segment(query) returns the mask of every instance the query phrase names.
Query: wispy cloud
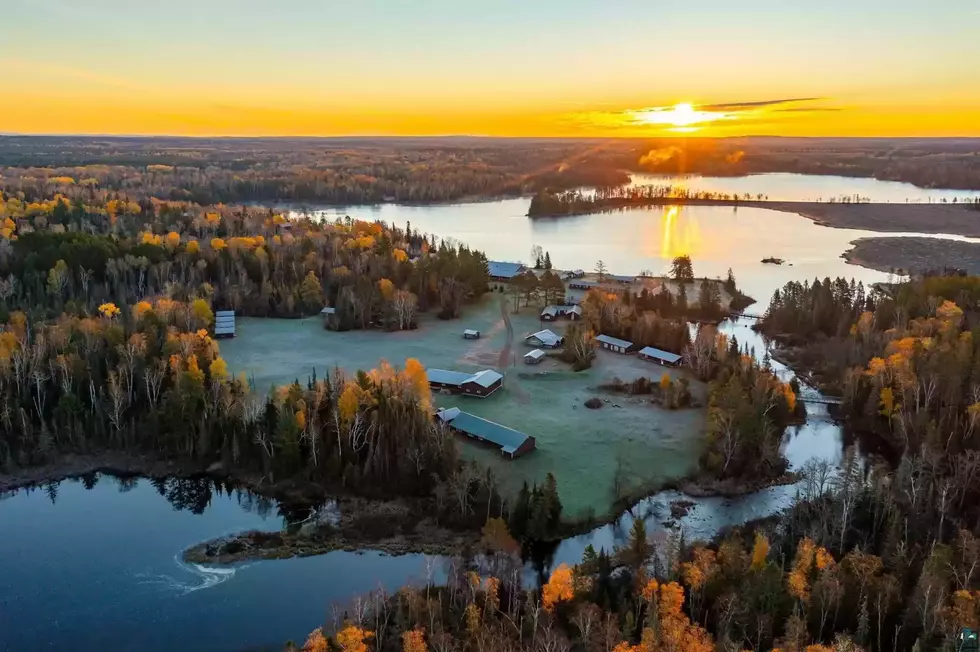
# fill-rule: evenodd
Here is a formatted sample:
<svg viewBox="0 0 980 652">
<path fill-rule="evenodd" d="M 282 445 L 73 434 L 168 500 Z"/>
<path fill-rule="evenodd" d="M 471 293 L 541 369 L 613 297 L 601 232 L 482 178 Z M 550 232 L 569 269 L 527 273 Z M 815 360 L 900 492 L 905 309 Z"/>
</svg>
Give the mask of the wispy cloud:
<svg viewBox="0 0 980 652">
<path fill-rule="evenodd" d="M 699 109 L 709 111 L 735 111 L 747 109 L 755 109 L 795 103 L 820 101 L 826 98 L 814 97 L 807 97 L 803 98 L 798 98 L 776 99 L 742 102 L 738 102 L 697 106 Z"/>
</svg>

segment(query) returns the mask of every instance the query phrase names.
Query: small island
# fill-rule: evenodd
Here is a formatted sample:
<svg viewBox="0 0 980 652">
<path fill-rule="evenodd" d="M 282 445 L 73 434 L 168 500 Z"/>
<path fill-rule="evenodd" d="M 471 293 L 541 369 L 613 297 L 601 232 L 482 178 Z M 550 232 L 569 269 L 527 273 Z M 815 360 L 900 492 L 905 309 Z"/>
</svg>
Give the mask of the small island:
<svg viewBox="0 0 980 652">
<path fill-rule="evenodd" d="M 784 259 L 775 257 L 762 258 L 761 263 L 766 264 L 781 265 L 785 262 Z"/>
</svg>

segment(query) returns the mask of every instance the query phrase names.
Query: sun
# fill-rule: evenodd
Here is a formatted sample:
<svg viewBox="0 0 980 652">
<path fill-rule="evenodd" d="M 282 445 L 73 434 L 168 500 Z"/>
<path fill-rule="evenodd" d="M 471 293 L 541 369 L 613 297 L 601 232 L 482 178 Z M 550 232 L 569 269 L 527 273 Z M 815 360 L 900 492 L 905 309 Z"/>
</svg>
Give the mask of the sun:
<svg viewBox="0 0 980 652">
<path fill-rule="evenodd" d="M 696 109 L 692 103 L 679 103 L 671 107 L 659 107 L 636 110 L 629 112 L 629 117 L 634 124 L 645 125 L 667 125 L 673 127 L 677 130 L 691 130 L 693 126 L 716 121 L 725 118 L 725 114 L 714 111 L 705 111 Z"/>
<path fill-rule="evenodd" d="M 701 119 L 690 103 L 681 103 L 674 106 L 672 110 L 665 113 L 671 114 L 668 119 L 675 126 L 681 127 L 688 126 L 697 122 L 701 121 Z"/>
</svg>

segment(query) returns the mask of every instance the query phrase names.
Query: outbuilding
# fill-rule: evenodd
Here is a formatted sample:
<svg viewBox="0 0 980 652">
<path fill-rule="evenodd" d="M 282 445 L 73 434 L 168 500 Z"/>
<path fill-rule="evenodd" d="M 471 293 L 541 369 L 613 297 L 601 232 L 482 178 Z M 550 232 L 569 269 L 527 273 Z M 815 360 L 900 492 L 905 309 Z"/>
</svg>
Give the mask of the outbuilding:
<svg viewBox="0 0 980 652">
<path fill-rule="evenodd" d="M 506 282 L 511 280 L 525 271 L 525 266 L 520 263 L 497 261 L 489 261 L 487 264 L 489 278 L 495 281 Z"/>
<path fill-rule="evenodd" d="M 682 357 L 681 355 L 652 347 L 645 347 L 638 352 L 638 357 L 653 362 L 666 366 L 675 367 L 680 364 Z"/>
<path fill-rule="evenodd" d="M 534 365 L 542 362 L 545 357 L 545 353 L 540 349 L 534 349 L 523 356 L 524 362 L 526 364 Z"/>
<path fill-rule="evenodd" d="M 580 318 L 582 314 L 582 308 L 578 305 L 549 305 L 542 310 L 539 317 L 543 321 L 554 321 L 559 318 L 563 317 L 572 320 Z"/>
<path fill-rule="evenodd" d="M 536 449 L 536 441 L 534 437 L 502 425 L 462 411 L 455 407 L 441 410 L 437 414 L 437 418 L 447 425 L 450 429 L 471 439 L 498 447 L 505 458 L 513 459 Z"/>
<path fill-rule="evenodd" d="M 601 347 L 614 352 L 621 353 L 629 353 L 631 348 L 633 347 L 633 343 L 625 340 L 605 335 L 598 335 L 595 339 Z"/>
<path fill-rule="evenodd" d="M 438 369 L 428 369 L 427 374 L 430 387 L 434 389 L 445 390 L 454 394 L 460 394 L 484 398 L 490 395 L 502 387 L 503 375 L 493 370 L 483 370 L 474 374 Z"/>
<path fill-rule="evenodd" d="M 565 339 L 550 330 L 546 329 L 537 332 L 526 337 L 525 341 L 528 345 L 539 348 L 559 348 L 564 342 Z"/>
<path fill-rule="evenodd" d="M 339 330 L 339 318 L 334 307 L 324 307 L 321 311 L 324 321 L 324 328 L 331 330 Z"/>
<path fill-rule="evenodd" d="M 467 329 L 463 331 L 463 339 L 479 339 L 481 334 L 479 330 Z"/>
<path fill-rule="evenodd" d="M 214 334 L 215 338 L 233 338 L 236 334 L 236 323 L 235 312 L 232 310 L 220 310 L 215 312 L 215 317 Z"/>
</svg>

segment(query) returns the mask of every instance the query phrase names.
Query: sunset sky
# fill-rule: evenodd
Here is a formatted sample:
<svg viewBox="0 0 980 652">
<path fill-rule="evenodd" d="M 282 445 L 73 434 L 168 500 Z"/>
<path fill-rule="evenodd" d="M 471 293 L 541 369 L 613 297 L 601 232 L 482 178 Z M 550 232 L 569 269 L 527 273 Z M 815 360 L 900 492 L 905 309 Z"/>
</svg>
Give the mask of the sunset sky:
<svg viewBox="0 0 980 652">
<path fill-rule="evenodd" d="M 655 135 L 980 136 L 980 0 L 826 0 L 817 3 L 786 0 L 367 0 L 343 2 L 328 0 L 4 0 L 0 26 L 0 75 L 6 91 L 0 106 L 0 133 L 186 134 L 191 135 L 346 135 L 651 136 Z"/>
</svg>

